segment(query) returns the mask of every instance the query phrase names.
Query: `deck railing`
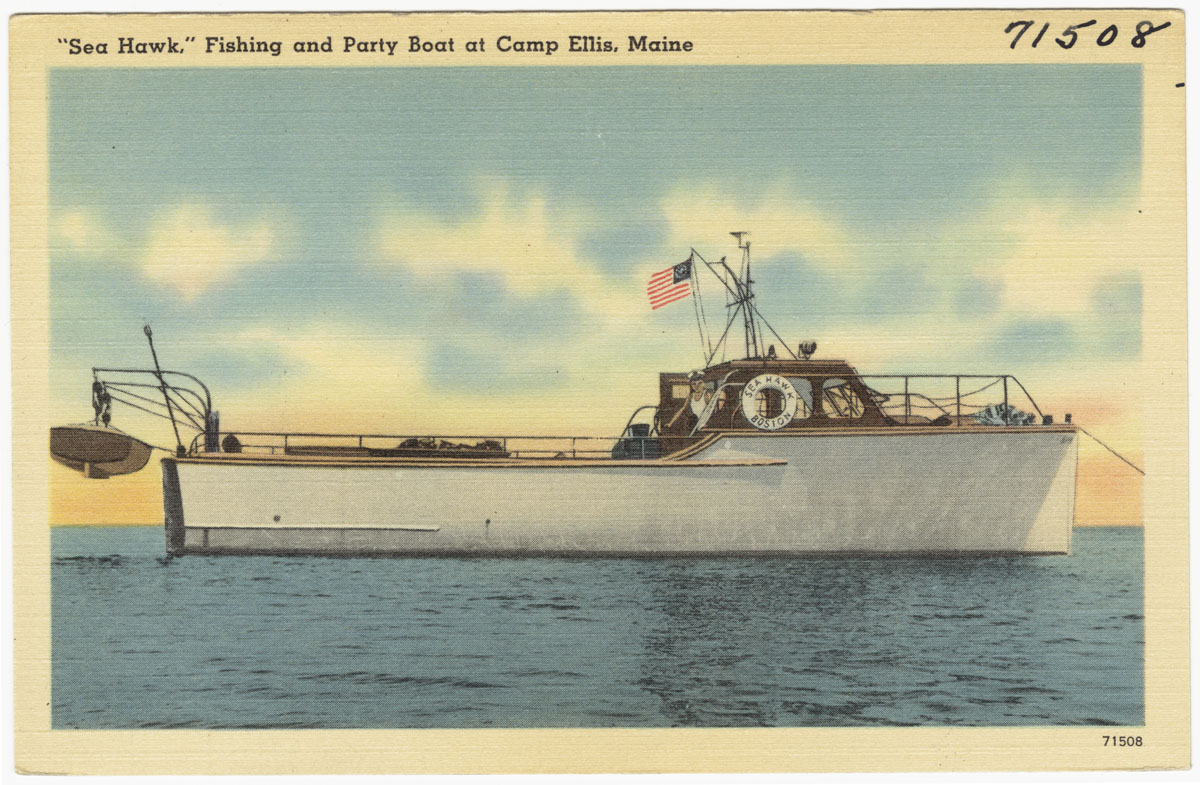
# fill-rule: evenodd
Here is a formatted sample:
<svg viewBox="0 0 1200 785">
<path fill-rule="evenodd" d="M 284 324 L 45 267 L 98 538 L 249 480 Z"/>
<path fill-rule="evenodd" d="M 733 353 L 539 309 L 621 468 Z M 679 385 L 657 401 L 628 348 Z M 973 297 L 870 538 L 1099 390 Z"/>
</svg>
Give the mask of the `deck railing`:
<svg viewBox="0 0 1200 785">
<path fill-rule="evenodd" d="M 1027 406 L 1041 418 L 1045 416 L 1024 386 L 1012 375 L 989 375 L 967 374 L 959 375 L 909 374 L 905 375 L 865 375 L 860 377 L 865 385 L 879 396 L 876 401 L 885 414 L 894 417 L 903 416 L 907 422 L 916 415 L 930 419 L 947 416 L 959 425 L 990 406 L 1002 404 L 1007 411 L 1011 407 L 1021 409 Z"/>
<path fill-rule="evenodd" d="M 622 441 L 621 452 L 627 457 L 657 458 L 657 434 L 633 436 L 629 427 L 642 410 L 656 408 L 650 405 L 634 412 L 620 437 L 572 436 L 453 435 L 248 431 L 221 431 L 220 442 L 232 435 L 237 438 L 240 451 L 264 454 L 282 454 L 309 451 L 370 455 L 372 451 L 397 451 L 406 449 L 425 457 L 431 454 L 448 457 L 474 450 L 523 459 L 554 458 L 600 459 L 614 457 L 614 448 Z M 990 406 L 1002 403 L 1006 410 L 1028 408 L 1044 419 L 1043 413 L 1024 386 L 1013 375 L 957 375 L 913 374 L 905 375 L 865 375 L 859 377 L 873 395 L 876 403 L 885 414 L 908 424 L 947 417 L 959 426 Z M 188 454 L 198 454 L 203 446 L 203 433 L 192 440 Z"/>
<path fill-rule="evenodd" d="M 249 431 L 222 431 L 220 435 L 222 443 L 231 435 L 237 439 L 239 451 L 261 454 L 286 454 L 290 451 L 325 450 L 352 455 L 360 451 L 410 449 L 417 452 L 441 454 L 448 458 L 465 451 L 490 451 L 485 443 L 499 444 L 499 449 L 491 448 L 498 455 L 506 454 L 512 458 L 610 458 L 618 437 L 571 436 L 449 435 Z M 189 454 L 197 454 L 202 448 L 202 435 L 198 435 L 189 446 Z M 403 448 L 404 442 L 414 442 L 415 446 Z"/>
</svg>

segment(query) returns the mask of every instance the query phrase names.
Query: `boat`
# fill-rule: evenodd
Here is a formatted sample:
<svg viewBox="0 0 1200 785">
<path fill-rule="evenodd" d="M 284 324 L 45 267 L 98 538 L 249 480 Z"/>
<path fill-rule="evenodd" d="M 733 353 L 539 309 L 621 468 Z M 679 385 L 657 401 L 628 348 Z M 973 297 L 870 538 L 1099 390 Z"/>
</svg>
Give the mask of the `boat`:
<svg viewBox="0 0 1200 785">
<path fill-rule="evenodd" d="M 84 423 L 75 425 L 52 427 L 50 437 L 51 457 L 64 466 L 81 472 L 90 479 L 107 479 L 113 476 L 135 472 L 147 465 L 152 453 L 152 446 L 105 424 Z"/>
<path fill-rule="evenodd" d="M 700 296 L 689 282 L 707 269 L 722 283 L 728 319 L 718 341 L 701 331 L 705 367 L 659 373 L 656 401 L 639 408 L 610 437 L 222 431 L 208 388 L 193 375 L 160 369 L 149 326 L 145 328 L 155 366 L 149 369 L 93 369 L 96 420 L 89 433 L 108 433 L 112 400 L 152 410 L 170 419 L 178 442 L 161 459 L 167 554 L 301 554 L 348 556 L 582 555 L 597 556 L 713 556 L 1070 554 L 1079 427 L 1042 412 L 1022 384 L 1010 374 L 864 375 L 843 359 L 815 359 L 816 342 L 799 343 L 794 351 L 762 316 L 754 302 L 747 233 L 737 232 L 741 266 L 709 261 L 693 248 L 687 259 L 651 280 L 655 308 L 681 291 Z M 75 452 L 68 466 L 104 473 L 112 463 L 90 461 Z M 744 334 L 744 354 L 734 358 L 731 335 Z M 196 431 L 189 444 L 181 437 L 180 427 Z"/>
</svg>

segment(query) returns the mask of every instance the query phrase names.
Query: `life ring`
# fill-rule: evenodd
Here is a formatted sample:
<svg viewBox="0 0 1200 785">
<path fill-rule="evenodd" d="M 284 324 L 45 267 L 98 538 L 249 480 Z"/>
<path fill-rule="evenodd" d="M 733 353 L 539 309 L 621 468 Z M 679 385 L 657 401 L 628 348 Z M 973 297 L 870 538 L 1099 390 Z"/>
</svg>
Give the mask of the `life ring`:
<svg viewBox="0 0 1200 785">
<path fill-rule="evenodd" d="M 743 415 L 748 422 L 756 428 L 767 431 L 776 431 L 788 425 L 792 420 L 797 412 L 799 396 L 795 388 L 787 378 L 774 374 L 761 374 L 748 381 L 741 392 L 741 407 Z M 757 395 L 765 389 L 774 390 L 780 393 L 783 400 L 782 412 L 771 419 L 758 414 Z"/>
</svg>

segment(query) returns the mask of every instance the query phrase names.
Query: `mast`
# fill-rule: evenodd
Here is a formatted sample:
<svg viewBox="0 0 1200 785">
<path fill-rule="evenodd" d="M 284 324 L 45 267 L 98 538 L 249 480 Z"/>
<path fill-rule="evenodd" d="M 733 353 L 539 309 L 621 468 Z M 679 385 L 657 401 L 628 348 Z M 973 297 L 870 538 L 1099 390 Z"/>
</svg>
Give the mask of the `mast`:
<svg viewBox="0 0 1200 785">
<path fill-rule="evenodd" d="M 741 295 L 739 301 L 744 323 L 746 358 L 758 357 L 761 355 L 758 337 L 758 333 L 753 302 L 754 296 L 752 290 L 753 280 L 751 274 L 750 251 L 750 242 L 744 238 L 749 232 L 742 231 L 730 232 L 738 241 L 738 248 L 742 250 L 741 277 L 740 285 Z"/>
<path fill-rule="evenodd" d="M 177 455 L 181 457 L 186 453 L 181 441 L 172 403 L 157 357 L 152 338 L 152 331 L 148 323 L 144 327 L 144 333 L 148 340 L 155 367 L 154 374 L 158 379 L 177 442 Z"/>
<path fill-rule="evenodd" d="M 745 356 L 748 360 L 763 357 L 763 344 L 768 333 L 764 330 L 760 341 L 760 318 L 767 331 L 779 340 L 785 352 L 794 359 L 800 359 L 765 318 L 758 311 L 754 304 L 753 283 L 750 258 L 750 242 L 745 239 L 749 232 L 738 231 L 729 233 L 738 240 L 738 247 L 742 252 L 740 271 L 734 271 L 723 257 L 715 264 L 708 261 L 692 247 L 690 259 L 702 261 L 726 289 L 728 300 L 726 308 L 731 309 L 724 331 L 718 341 L 711 347 L 705 365 L 711 364 L 717 352 L 725 345 L 731 329 L 740 314 L 742 318 L 744 332 Z"/>
</svg>

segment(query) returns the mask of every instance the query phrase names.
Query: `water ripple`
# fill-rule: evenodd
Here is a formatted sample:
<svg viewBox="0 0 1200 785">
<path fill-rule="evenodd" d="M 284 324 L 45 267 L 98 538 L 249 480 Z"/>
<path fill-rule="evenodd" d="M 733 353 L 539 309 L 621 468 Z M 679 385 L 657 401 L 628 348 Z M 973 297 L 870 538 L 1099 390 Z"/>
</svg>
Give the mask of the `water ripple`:
<svg viewBox="0 0 1200 785">
<path fill-rule="evenodd" d="M 63 527 L 52 531 L 52 715 L 54 728 L 302 728 L 1139 725 L 1143 721 L 1142 537 L 1137 529 L 1077 530 L 1074 556 L 951 560 L 891 559 L 324 559 L 273 557 L 163 557 L 161 529 Z"/>
</svg>

